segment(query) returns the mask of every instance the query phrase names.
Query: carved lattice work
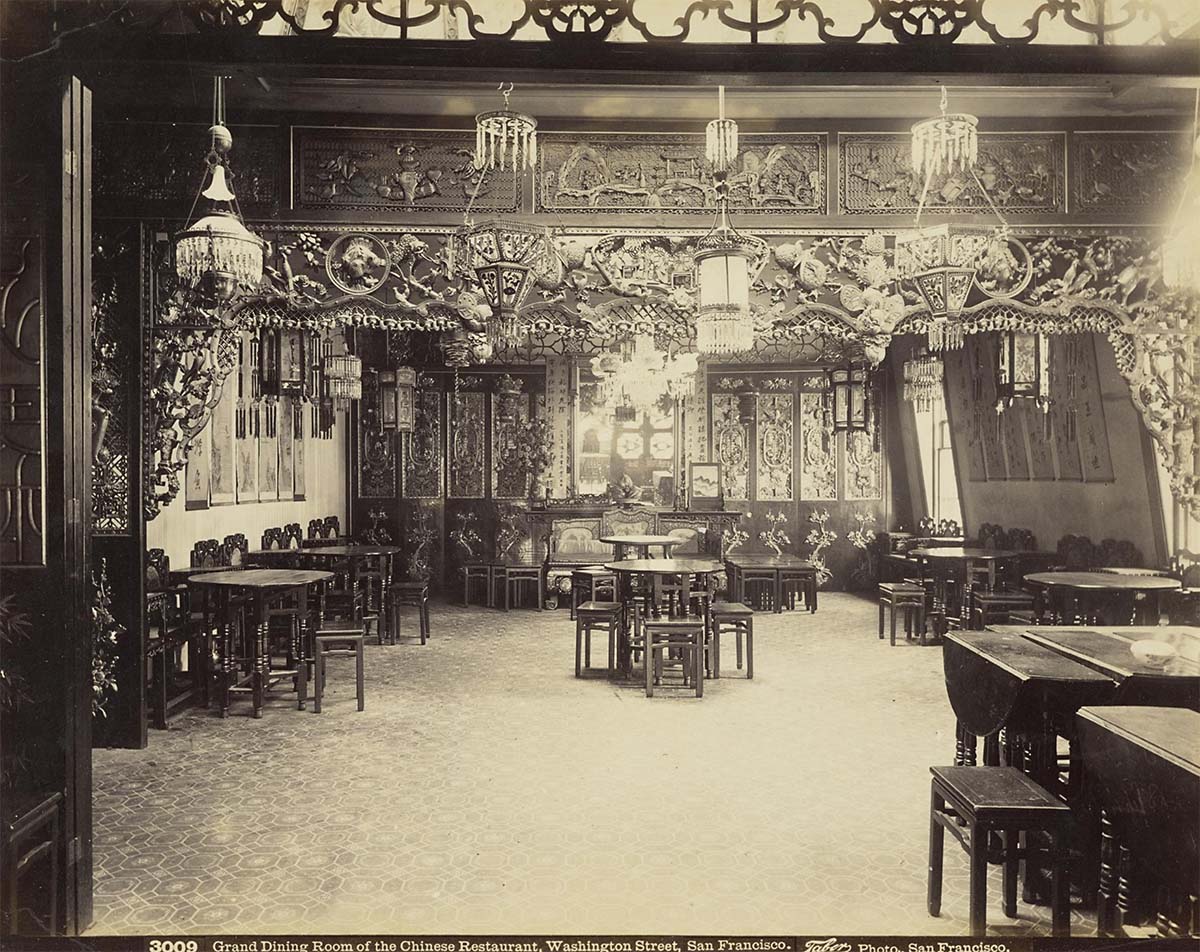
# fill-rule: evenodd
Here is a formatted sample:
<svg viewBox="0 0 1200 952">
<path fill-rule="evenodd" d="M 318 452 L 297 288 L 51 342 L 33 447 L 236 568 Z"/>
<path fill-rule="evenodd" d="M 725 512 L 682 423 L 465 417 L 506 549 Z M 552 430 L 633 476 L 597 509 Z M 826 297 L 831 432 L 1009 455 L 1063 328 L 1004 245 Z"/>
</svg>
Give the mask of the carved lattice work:
<svg viewBox="0 0 1200 952">
<path fill-rule="evenodd" d="M 676 44 L 698 40 L 720 44 L 758 43 L 785 36 L 799 36 L 794 42 L 846 45 L 864 41 L 944 48 L 967 32 L 975 40 L 1008 47 L 1039 43 L 1043 20 L 1061 25 L 1048 42 L 1063 42 L 1063 32 L 1076 44 L 1169 43 L 1189 21 L 1176 22 L 1171 6 L 1150 1 L 1126 4 L 1111 16 L 1089 16 L 1078 3 L 1065 4 L 1059 0 L 1011 0 L 1019 9 L 999 22 L 991 20 L 991 5 L 975 0 L 867 0 L 846 15 L 842 4 L 810 2 L 738 5 L 702 0 L 682 4 L 676 17 L 662 17 L 661 0 L 614 0 L 566 3 L 561 0 L 524 0 L 519 4 L 488 4 L 466 0 L 430 0 L 420 5 L 337 2 L 320 18 L 307 17 L 307 4 L 297 6 L 282 0 L 202 0 L 179 8 L 197 30 L 243 33 L 272 33 L 368 36 L 396 41 L 428 39 L 427 27 L 445 12 L 461 14 L 445 19 L 444 39 L 502 41 L 536 38 L 594 53 L 597 43 L 610 41 Z M 151 6 L 120 22 L 142 27 L 177 22 Z"/>
<path fill-rule="evenodd" d="M 871 434 L 860 432 L 848 432 L 845 436 L 845 486 L 844 495 L 847 500 L 879 500 L 882 494 L 882 460 L 880 451 L 874 444 Z"/>
<path fill-rule="evenodd" d="M 35 239 L 5 234 L 2 245 L 4 271 L 0 275 L 0 331 L 4 354 L 0 400 L 0 565 L 45 565 L 45 552 L 43 532 L 45 510 L 42 471 L 44 455 L 43 410 L 44 394 L 42 380 L 44 358 L 41 242 Z"/>
<path fill-rule="evenodd" d="M 455 498 L 482 498 L 486 492 L 485 449 L 485 394 L 476 392 L 459 392 L 449 394 L 448 449 L 448 483 L 447 496 Z"/>
<path fill-rule="evenodd" d="M 802 392 L 800 396 L 800 436 L 801 442 L 800 499 L 805 500 L 835 500 L 837 496 L 837 458 L 835 438 L 829 416 L 825 411 L 825 399 L 823 394 L 818 392 Z"/>
<path fill-rule="evenodd" d="M 404 494 L 406 498 L 436 499 L 441 497 L 443 492 L 443 444 L 441 410 L 442 391 L 427 388 L 418 390 L 415 400 L 414 430 L 409 439 L 409 451 L 405 461 Z M 427 386 L 425 377 L 418 383 Z"/>
<path fill-rule="evenodd" d="M 721 472 L 725 498 L 733 500 L 748 500 L 750 495 L 749 476 L 750 451 L 748 427 L 740 421 L 738 411 L 738 396 L 726 393 L 713 393 L 711 397 L 711 411 L 713 450 L 715 457 L 721 464 Z"/>
<path fill-rule="evenodd" d="M 756 495 L 759 500 L 789 500 L 793 499 L 792 480 L 794 463 L 793 432 L 794 393 L 760 393 L 757 398 L 757 442 Z"/>
</svg>

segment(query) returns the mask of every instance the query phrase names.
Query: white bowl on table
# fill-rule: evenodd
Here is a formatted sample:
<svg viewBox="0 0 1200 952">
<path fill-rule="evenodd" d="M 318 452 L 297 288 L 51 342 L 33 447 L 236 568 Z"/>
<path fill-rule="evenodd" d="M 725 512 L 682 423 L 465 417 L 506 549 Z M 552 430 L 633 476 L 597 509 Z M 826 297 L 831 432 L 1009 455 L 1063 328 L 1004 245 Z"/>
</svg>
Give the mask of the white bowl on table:
<svg viewBox="0 0 1200 952">
<path fill-rule="evenodd" d="M 1177 655 L 1177 651 L 1171 644 L 1153 639 L 1144 639 L 1133 642 L 1130 646 L 1130 651 L 1138 661 L 1151 667 L 1162 668 Z"/>
</svg>

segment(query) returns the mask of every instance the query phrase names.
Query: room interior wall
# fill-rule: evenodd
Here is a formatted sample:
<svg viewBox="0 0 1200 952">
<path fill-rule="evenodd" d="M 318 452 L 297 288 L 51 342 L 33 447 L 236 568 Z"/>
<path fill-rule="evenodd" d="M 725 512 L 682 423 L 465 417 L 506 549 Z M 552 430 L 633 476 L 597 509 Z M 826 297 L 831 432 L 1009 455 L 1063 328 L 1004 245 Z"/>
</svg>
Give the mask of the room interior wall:
<svg viewBox="0 0 1200 952">
<path fill-rule="evenodd" d="M 1088 535 L 1097 544 L 1104 538 L 1132 541 L 1149 564 L 1157 564 L 1166 558 L 1165 529 L 1155 478 L 1153 450 L 1141 418 L 1131 399 L 1128 385 L 1118 371 L 1112 349 L 1105 337 L 1094 334 L 1099 390 L 1115 479 L 1109 482 L 1086 482 L 1078 480 L 970 480 L 968 473 L 967 428 L 972 422 L 951 413 L 951 429 L 966 533 L 973 536 L 983 522 L 1032 529 L 1042 550 L 1052 550 L 1064 534 Z M 952 361 L 947 363 L 947 375 L 961 372 L 961 366 Z"/>
<path fill-rule="evenodd" d="M 163 548 L 173 568 L 189 566 L 191 548 L 197 540 L 212 538 L 223 540 L 225 536 L 240 532 L 245 534 L 252 550 L 259 547 L 261 534 L 267 528 L 298 522 L 306 533 L 309 519 L 337 515 L 343 528 L 347 529 L 347 472 L 346 435 L 348 431 L 345 414 L 339 413 L 332 440 L 311 439 L 307 441 L 305 457 L 306 475 L 306 500 L 300 501 L 264 502 L 213 506 L 207 509 L 187 509 L 183 492 L 176 496 L 147 526 L 147 548 Z"/>
</svg>

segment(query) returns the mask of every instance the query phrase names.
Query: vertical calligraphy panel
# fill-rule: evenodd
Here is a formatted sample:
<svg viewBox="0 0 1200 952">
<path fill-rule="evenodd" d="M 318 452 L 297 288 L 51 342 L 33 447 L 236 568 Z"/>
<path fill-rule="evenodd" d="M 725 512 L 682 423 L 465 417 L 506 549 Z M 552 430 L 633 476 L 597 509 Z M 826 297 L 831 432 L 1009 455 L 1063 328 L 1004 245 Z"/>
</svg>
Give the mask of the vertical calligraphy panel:
<svg viewBox="0 0 1200 952">
<path fill-rule="evenodd" d="M 837 463 L 836 444 L 831 425 L 827 427 L 823 393 L 805 392 L 800 394 L 800 431 L 801 447 L 800 498 L 804 500 L 835 500 L 837 496 Z"/>
<path fill-rule="evenodd" d="M 757 398 L 757 499 L 762 500 L 792 500 L 793 494 L 794 439 L 793 435 L 794 393 L 760 393 Z"/>
<path fill-rule="evenodd" d="M 1048 421 L 1049 415 L 1031 401 L 1021 401 L 1020 407 L 1014 407 L 1010 412 L 1019 411 L 1023 419 L 1028 438 L 1031 477 L 1035 480 L 1055 480 L 1055 468 L 1053 454 L 1053 438 L 1048 433 Z"/>
<path fill-rule="evenodd" d="M 1008 479 L 1008 474 L 1001 430 L 995 410 L 997 397 L 996 386 L 996 370 L 998 363 L 997 342 L 993 335 L 968 335 L 964 350 L 966 354 L 966 375 L 969 390 L 977 386 L 979 391 L 972 393 L 973 416 L 969 424 L 971 430 L 976 433 L 982 444 L 987 481 L 1003 481 Z"/>
<path fill-rule="evenodd" d="M 727 393 L 714 393 L 711 397 L 711 409 L 714 457 L 720 464 L 725 498 L 733 500 L 749 500 L 749 429 L 740 422 L 738 414 L 738 396 Z"/>
<path fill-rule="evenodd" d="M 237 406 L 235 380 L 231 378 L 225 385 L 218 403 L 213 411 L 210 424 L 211 441 L 210 492 L 211 506 L 234 504 L 236 500 L 236 473 L 235 422 Z"/>
<path fill-rule="evenodd" d="M 278 480 L 278 491 L 280 500 L 291 501 L 294 496 L 294 449 L 293 420 L 294 414 L 292 400 L 288 397 L 281 397 L 278 406 L 279 473 Z"/>
<path fill-rule="evenodd" d="M 569 358 L 557 356 L 548 356 L 546 366 L 546 386 L 545 403 L 550 425 L 550 465 L 545 478 L 553 496 L 562 498 L 568 495 L 572 470 L 571 437 L 572 414 L 571 409 L 571 385 L 572 365 Z"/>
<path fill-rule="evenodd" d="M 259 501 L 277 501 L 279 497 L 278 477 L 279 473 L 278 440 L 277 419 L 278 403 L 268 400 L 262 409 L 262 426 L 258 441 L 259 458 L 258 467 Z"/>
<path fill-rule="evenodd" d="M 192 441 L 187 457 L 185 476 L 185 509 L 190 510 L 201 510 L 209 508 L 210 472 L 210 427 L 205 427 Z"/>
<path fill-rule="evenodd" d="M 1022 404 L 1032 404 L 1032 400 L 1016 400 L 1013 406 L 1007 407 L 1001 415 L 1001 432 L 1007 466 L 1008 480 L 1028 480 L 1030 473 L 1029 457 L 1025 442 L 1025 417 Z"/>
<path fill-rule="evenodd" d="M 297 401 L 294 407 L 293 434 L 294 458 L 294 488 L 293 499 L 297 501 L 304 501 L 306 497 L 306 460 L 305 419 L 304 406 L 301 402 Z"/>
<path fill-rule="evenodd" d="M 962 441 L 965 450 L 967 477 L 970 481 L 986 481 L 987 475 L 984 460 L 983 437 L 975 422 L 976 417 L 968 357 L 969 345 L 958 351 L 948 351 L 943 354 L 944 370 L 947 385 L 946 410 L 955 441 Z"/>
<path fill-rule="evenodd" d="M 1065 481 L 1081 481 L 1083 477 L 1077 435 L 1071 432 L 1068 420 L 1068 408 L 1066 402 L 1060 400 L 1052 404 L 1053 427 L 1053 439 L 1057 464 L 1058 479 Z M 1067 342 L 1061 335 L 1051 335 L 1051 367 L 1066 367 L 1068 361 Z"/>
<path fill-rule="evenodd" d="M 1115 478 L 1107 431 L 1096 350 L 1096 336 L 1090 333 L 1081 339 L 1079 348 L 1080 364 L 1078 371 L 1079 400 L 1078 423 L 1078 441 L 1082 459 L 1083 479 L 1089 482 L 1112 482 Z"/>
</svg>

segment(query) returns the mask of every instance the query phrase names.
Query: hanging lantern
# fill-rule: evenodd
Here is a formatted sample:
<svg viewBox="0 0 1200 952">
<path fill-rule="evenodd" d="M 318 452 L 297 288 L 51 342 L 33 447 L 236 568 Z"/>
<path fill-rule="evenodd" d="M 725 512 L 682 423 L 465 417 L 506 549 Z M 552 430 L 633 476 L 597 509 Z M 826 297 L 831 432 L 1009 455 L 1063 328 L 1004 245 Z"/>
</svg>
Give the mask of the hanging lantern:
<svg viewBox="0 0 1200 952">
<path fill-rule="evenodd" d="M 872 383 L 869 369 L 865 364 L 851 363 L 845 366 L 831 370 L 828 376 L 828 386 L 832 396 L 832 428 L 834 432 L 867 432 L 871 429 L 872 411 Z"/>
<path fill-rule="evenodd" d="M 1005 409 L 1012 406 L 1016 399 L 1032 399 L 1044 413 L 1048 413 L 1050 407 L 1049 384 L 1049 341 L 1046 335 L 1010 331 L 1001 334 L 998 358 L 996 391 L 997 395 L 996 412 L 1001 413 Z"/>
<path fill-rule="evenodd" d="M 464 275 L 477 282 L 492 313 L 487 322 L 489 340 L 493 346 L 518 340 L 520 331 L 518 312 L 536 278 L 557 276 L 559 264 L 548 228 L 517 222 L 493 220 L 461 227 L 450 239 L 449 269 L 451 276 Z"/>
<path fill-rule="evenodd" d="M 414 416 L 416 373 L 414 369 L 406 367 L 398 367 L 393 370 L 383 371 L 379 374 L 380 402 L 380 420 L 381 428 L 386 431 L 411 432 L 414 424 Z"/>
<path fill-rule="evenodd" d="M 214 98 L 213 123 L 209 130 L 210 148 L 205 160 L 204 185 L 193 204 L 193 211 L 203 198 L 205 213 L 173 238 L 176 275 L 186 287 L 219 301 L 227 302 L 237 294 L 239 288 L 255 289 L 261 281 L 263 272 L 263 242 L 246 228 L 235 195 L 229 186 L 227 157 L 232 145 L 232 135 L 225 124 L 224 81 L 223 77 L 214 77 Z"/>
<path fill-rule="evenodd" d="M 511 111 L 509 104 L 509 99 L 514 87 L 510 82 L 506 88 L 502 83 L 498 88 L 503 95 L 504 105 L 501 110 L 483 112 L 476 116 L 476 139 L 474 157 L 474 166 L 478 171 L 510 168 L 515 171 L 534 168 L 537 157 L 537 123 L 533 117 Z"/>
<path fill-rule="evenodd" d="M 970 226 L 944 224 L 897 234 L 895 242 L 895 264 L 898 277 L 911 280 L 930 312 L 928 327 L 928 347 L 934 351 L 962 348 L 963 340 L 962 326 L 956 319 L 966 302 L 974 282 L 977 268 L 976 262 L 996 236 L 995 230 Z"/>
<path fill-rule="evenodd" d="M 927 412 L 932 409 L 934 403 L 943 398 L 943 381 L 944 371 L 942 359 L 923 350 L 903 364 L 903 398 L 912 403 L 918 412 Z"/>
<path fill-rule="evenodd" d="M 750 351 L 754 344 L 754 327 L 750 304 L 750 287 L 765 258 L 766 243 L 756 237 L 742 235 L 731 226 L 728 219 L 728 189 L 727 174 L 737 154 L 737 127 L 735 121 L 724 119 L 724 89 L 720 87 L 720 118 L 709 124 L 706 145 L 706 154 L 713 168 L 718 211 L 716 224 L 707 234 L 698 240 L 693 258 L 696 270 L 699 304 L 695 325 L 697 352 L 710 356 L 724 356 Z"/>
</svg>

